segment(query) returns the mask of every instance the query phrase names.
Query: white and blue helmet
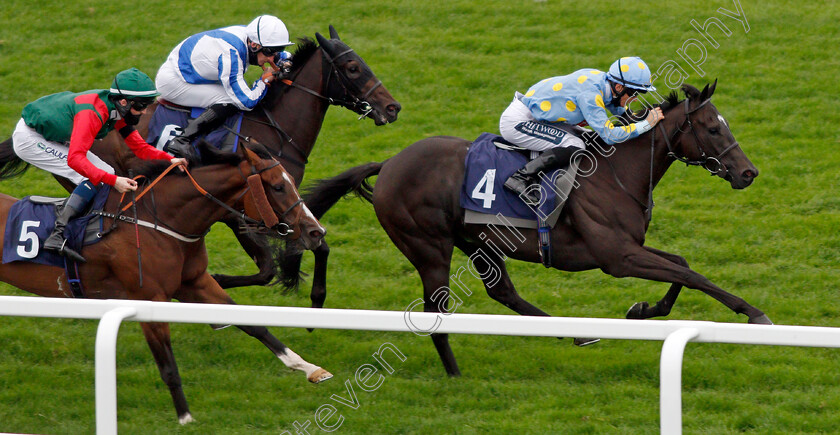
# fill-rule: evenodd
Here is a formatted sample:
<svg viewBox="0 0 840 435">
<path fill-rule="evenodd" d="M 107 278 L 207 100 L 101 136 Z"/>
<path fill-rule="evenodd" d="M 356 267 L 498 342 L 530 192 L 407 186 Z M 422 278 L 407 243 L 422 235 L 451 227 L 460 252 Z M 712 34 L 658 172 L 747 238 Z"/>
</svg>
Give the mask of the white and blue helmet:
<svg viewBox="0 0 840 435">
<path fill-rule="evenodd" d="M 289 39 L 289 33 L 284 23 L 276 17 L 271 15 L 263 15 L 254 19 L 251 23 L 247 25 L 247 35 L 250 40 L 264 47 L 271 48 L 280 48 L 294 45 Z"/>
<path fill-rule="evenodd" d="M 609 79 L 615 83 L 620 84 L 626 87 L 645 92 L 657 90 L 651 83 L 651 73 L 649 68 L 645 62 L 639 57 L 623 57 L 613 63 L 609 69 Z"/>
</svg>

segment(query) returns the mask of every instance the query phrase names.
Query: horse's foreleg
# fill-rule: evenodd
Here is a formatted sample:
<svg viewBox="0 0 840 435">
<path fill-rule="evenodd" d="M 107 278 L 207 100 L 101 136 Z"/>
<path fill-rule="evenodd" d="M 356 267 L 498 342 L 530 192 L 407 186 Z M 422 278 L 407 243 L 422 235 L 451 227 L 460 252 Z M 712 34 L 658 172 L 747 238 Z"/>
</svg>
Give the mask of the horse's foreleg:
<svg viewBox="0 0 840 435">
<path fill-rule="evenodd" d="M 186 424 L 193 421 L 181 384 L 181 380 L 175 360 L 171 345 L 169 325 L 166 323 L 141 323 L 141 327 L 156 362 L 162 379 L 169 389 L 173 400 L 178 418 L 180 424 Z"/>
<path fill-rule="evenodd" d="M 327 262 L 329 254 L 329 248 L 326 242 L 322 242 L 320 246 L 313 251 L 315 260 L 314 264 L 312 290 L 310 296 L 313 308 L 322 308 L 324 304 L 327 292 L 326 285 Z"/>
<path fill-rule="evenodd" d="M 663 317 L 669 314 L 684 285 L 673 283 L 670 287 L 665 296 L 652 307 L 646 302 L 638 302 L 629 309 L 626 314 L 626 318 L 631 319 L 646 319 L 654 317 Z M 644 248 L 648 251 L 685 268 L 689 268 L 688 262 L 681 256 L 645 246 Z"/>
<path fill-rule="evenodd" d="M 712 283 L 709 279 L 685 266 L 680 265 L 641 247 L 634 247 L 631 251 L 623 255 L 623 261 L 617 266 L 603 268 L 612 275 L 619 277 L 630 276 L 645 279 L 673 283 L 702 291 L 720 302 L 735 312 L 747 315 L 750 323 L 772 324 L 770 320 L 763 312 L 742 299 L 723 290 Z"/>
<path fill-rule="evenodd" d="M 240 244 L 249 256 L 255 263 L 259 270 L 257 274 L 244 276 L 236 276 L 220 274 L 211 275 L 222 288 L 230 288 L 256 285 L 257 286 L 263 286 L 268 285 L 275 276 L 274 267 L 274 254 L 269 245 L 263 243 L 259 243 L 252 235 L 240 227 L 240 220 L 235 218 L 230 218 L 223 221 L 233 232 Z"/>
<path fill-rule="evenodd" d="M 330 379 L 333 375 L 320 367 L 306 361 L 286 346 L 270 333 L 266 327 L 258 326 L 243 326 L 237 325 L 237 327 L 261 342 L 279 359 L 289 368 L 303 371 L 310 382 L 317 383 Z M 184 284 L 174 297 L 184 302 L 224 304 L 236 304 L 208 273 L 206 273 L 188 285 Z"/>
</svg>

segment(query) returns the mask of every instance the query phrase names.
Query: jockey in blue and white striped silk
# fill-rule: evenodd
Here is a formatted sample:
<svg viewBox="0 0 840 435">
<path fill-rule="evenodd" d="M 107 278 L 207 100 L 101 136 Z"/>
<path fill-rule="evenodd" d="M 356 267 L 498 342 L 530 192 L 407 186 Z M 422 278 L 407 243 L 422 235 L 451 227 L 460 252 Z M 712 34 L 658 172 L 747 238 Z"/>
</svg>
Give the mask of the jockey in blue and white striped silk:
<svg viewBox="0 0 840 435">
<path fill-rule="evenodd" d="M 578 125 L 588 125 L 608 144 L 617 144 L 637 136 L 653 128 L 663 117 L 661 109 L 657 108 L 650 111 L 646 119 L 626 126 L 616 127 L 609 118 L 607 110 L 615 115 L 624 114 L 627 103 L 637 94 L 655 90 L 651 83 L 651 73 L 645 62 L 637 57 L 623 57 L 612 64 L 608 73 L 593 69 L 582 69 L 568 75 L 548 78 L 530 87 L 524 95 L 518 92 L 500 119 L 500 130 L 502 137 L 510 142 L 528 149 L 543 153 L 511 176 L 505 183 L 505 187 L 519 194 L 528 202 L 537 203 L 539 198 L 536 190 L 527 188 L 538 181 L 538 173 L 567 166 L 574 152 L 585 147 L 582 139 L 559 128 L 557 124 Z"/>
<path fill-rule="evenodd" d="M 162 99 L 181 106 L 209 108 L 206 112 L 188 124 L 181 136 L 176 137 L 167 145 L 167 149 L 182 155 L 188 154 L 190 141 L 218 127 L 228 117 L 240 110 L 252 110 L 265 95 L 269 86 L 275 78 L 274 69 L 280 63 L 287 67 L 290 56 L 284 50 L 291 45 L 287 28 L 281 20 L 271 15 L 263 15 L 256 18 L 247 26 L 239 25 L 204 32 L 189 37 L 175 47 L 157 73 L 156 84 Z M 265 71 L 252 87 L 243 78 L 249 65 L 259 65 Z"/>
</svg>

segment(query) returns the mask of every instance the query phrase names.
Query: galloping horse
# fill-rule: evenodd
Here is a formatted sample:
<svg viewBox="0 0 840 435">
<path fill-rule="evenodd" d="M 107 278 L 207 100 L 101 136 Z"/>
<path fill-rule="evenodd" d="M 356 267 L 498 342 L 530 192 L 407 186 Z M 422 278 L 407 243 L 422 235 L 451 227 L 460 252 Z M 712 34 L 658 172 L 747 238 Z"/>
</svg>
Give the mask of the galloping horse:
<svg viewBox="0 0 840 435">
<path fill-rule="evenodd" d="M 137 195 L 136 210 L 140 224 L 154 222 L 157 229 L 142 227 L 124 223 L 117 225 L 99 242 L 85 247 L 82 252 L 88 263 L 79 266 L 80 279 L 85 284 L 85 297 L 161 301 L 177 300 L 196 303 L 233 304 L 235 303 L 207 272 L 208 258 L 204 238 L 211 225 L 235 210 L 244 210 L 251 227 L 261 227 L 262 231 L 279 235 L 290 232 L 297 241 L 312 249 L 322 241 L 325 230 L 302 203 L 292 178 L 266 150 L 255 147 L 240 148 L 240 153 L 220 153 L 211 149 L 201 151 L 206 164 L 186 174 L 176 170 L 159 180 L 146 196 Z M 68 282 L 61 267 L 16 261 L 0 265 L 0 280 L 26 291 L 46 297 L 71 297 Z M 142 329 L 164 381 L 169 388 L 180 424 L 193 421 L 182 388 L 170 340 L 169 324 L 165 323 L 142 323 Z M 284 345 L 264 327 L 238 326 L 241 330 L 260 341 L 288 367 L 304 371 L 310 381 L 316 383 L 333 377 L 329 372 L 304 360 Z M 117 222 L 134 219 L 131 213 L 120 214 L 129 209 L 115 190 L 111 190 L 104 209 L 106 229 L 116 214 L 120 218 Z M 10 208 L 17 199 L 0 193 L 0 248 L 2 245 Z M 139 255 L 134 246 L 142 250 L 142 264 L 138 264 Z M 153 162 L 158 172 L 164 168 L 157 162 Z M 24 249 L 38 248 L 37 240 L 34 246 L 28 245 Z M 30 240 L 22 236 L 21 243 Z"/>
<path fill-rule="evenodd" d="M 665 297 L 652 307 L 647 302 L 637 303 L 627 313 L 628 318 L 641 319 L 668 315 L 682 287 L 697 289 L 711 296 L 737 313 L 747 315 L 750 323 L 771 324 L 770 320 L 763 312 L 715 285 L 705 277 L 690 269 L 685 258 L 644 245 L 652 199 L 652 190 L 675 160 L 702 167 L 730 182 L 733 189 L 742 189 L 750 185 L 758 172 L 734 139 L 725 120 L 710 102 L 716 83 L 700 91 L 689 85 L 682 86 L 687 98 L 680 102 L 675 92 L 661 106 L 666 116 L 656 129 L 616 146 L 613 155 L 593 153 L 597 169 L 585 177 L 578 177 L 579 186 L 571 192 L 556 226 L 550 232 L 552 268 L 568 271 L 580 271 L 598 268 L 615 277 L 633 277 L 672 283 Z M 465 158 L 472 143 L 461 138 L 438 136 L 419 141 L 382 163 L 371 163 L 353 168 L 335 177 L 320 181 L 304 198 L 317 217 L 321 216 L 345 194 L 355 192 L 372 203 L 380 223 L 394 243 L 419 272 L 424 288 L 424 307 L 426 312 L 445 312 L 449 293 L 450 264 L 454 246 L 469 256 L 479 253 L 489 268 L 483 280 L 488 295 L 521 315 L 549 316 L 518 295 L 506 271 L 506 257 L 537 263 L 541 262 L 537 230 L 521 230 L 524 237 L 518 247 L 481 225 L 464 224 L 464 211 L 459 202 L 459 194 L 465 175 Z M 433 334 L 432 338 L 448 374 L 454 376 L 460 373 L 446 334 Z M 366 178 L 379 174 L 374 189 L 367 183 Z M 490 242 L 504 254 L 490 248 Z M 480 252 L 482 242 L 488 245 Z"/>
<path fill-rule="evenodd" d="M 297 185 L 302 181 L 306 164 L 330 105 L 338 105 L 354 111 L 362 117 L 372 118 L 377 126 L 396 121 L 401 106 L 391 95 L 360 56 L 340 39 L 335 29 L 330 25 L 330 40 L 316 33 L 318 44 L 308 39 L 301 40 L 294 55 L 294 65 L 285 79 L 275 81 L 264 98 L 253 111 L 246 112 L 242 122 L 241 135 L 253 138 L 267 147 L 285 166 Z M 223 288 L 269 284 L 276 275 L 275 256 L 271 246 L 261 242 L 257 236 L 241 230 L 241 223 L 234 215 L 222 219 L 233 231 L 250 258 L 256 262 L 259 272 L 250 276 L 213 275 Z M 122 139 L 114 132 L 101 141 L 96 141 L 92 151 L 122 174 L 127 174 L 127 166 L 135 159 L 122 143 Z M 0 144 L 0 177 L 5 178 L 22 173 L 29 166 L 15 156 L 10 139 Z M 325 268 L 318 268 L 314 273 L 313 294 L 325 294 Z M 151 115 L 157 106 L 153 104 L 147 114 L 142 117 L 137 127 L 143 137 L 147 136 Z M 329 249 L 325 242 L 313 251 L 319 265 L 325 264 Z M 75 187 L 67 180 L 58 179 L 69 192 Z"/>
</svg>

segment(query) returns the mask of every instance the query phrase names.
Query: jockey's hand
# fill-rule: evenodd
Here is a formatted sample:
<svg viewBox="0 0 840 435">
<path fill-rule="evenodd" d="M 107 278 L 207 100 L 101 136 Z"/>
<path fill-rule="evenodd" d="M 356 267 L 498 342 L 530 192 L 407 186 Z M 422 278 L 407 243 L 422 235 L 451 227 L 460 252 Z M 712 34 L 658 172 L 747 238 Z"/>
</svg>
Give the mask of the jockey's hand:
<svg viewBox="0 0 840 435">
<path fill-rule="evenodd" d="M 118 192 L 123 193 L 129 191 L 133 191 L 137 189 L 137 184 L 135 180 L 129 178 L 123 177 L 118 176 L 114 185 Z"/>
<path fill-rule="evenodd" d="M 276 71 L 269 67 L 264 70 L 264 72 L 261 76 L 260 80 L 264 82 L 266 85 L 270 85 L 276 78 L 276 75 L 273 73 Z"/>
<path fill-rule="evenodd" d="M 170 163 L 174 165 L 179 165 L 179 170 L 183 172 L 185 171 L 185 167 L 187 167 L 188 163 L 187 159 L 183 158 L 172 158 L 171 160 L 170 158 Z"/>
<path fill-rule="evenodd" d="M 656 125 L 660 120 L 664 119 L 664 115 L 660 107 L 656 107 L 647 114 L 646 120 L 650 125 L 652 127 Z"/>
</svg>

